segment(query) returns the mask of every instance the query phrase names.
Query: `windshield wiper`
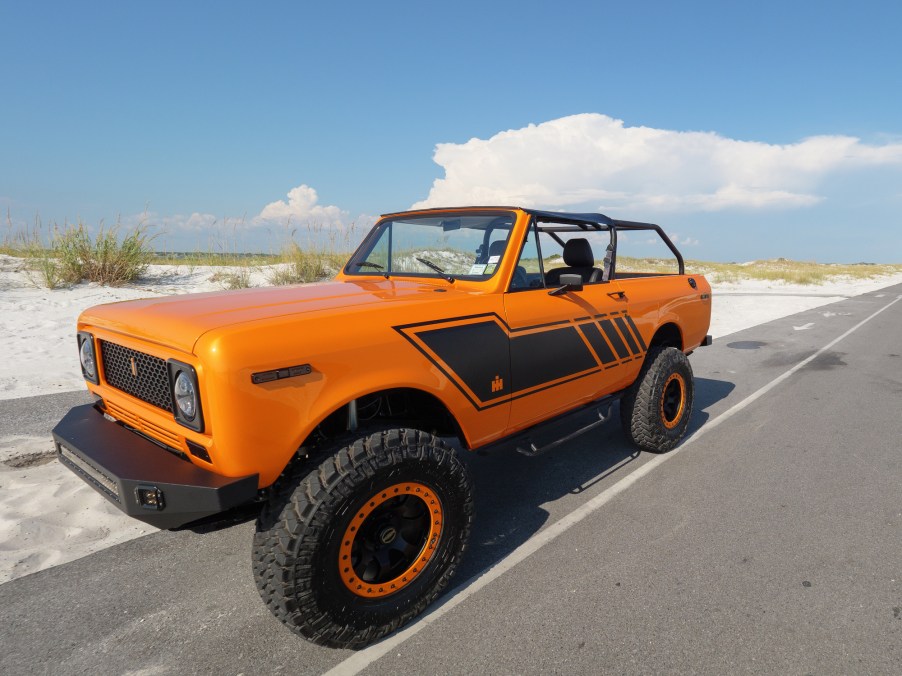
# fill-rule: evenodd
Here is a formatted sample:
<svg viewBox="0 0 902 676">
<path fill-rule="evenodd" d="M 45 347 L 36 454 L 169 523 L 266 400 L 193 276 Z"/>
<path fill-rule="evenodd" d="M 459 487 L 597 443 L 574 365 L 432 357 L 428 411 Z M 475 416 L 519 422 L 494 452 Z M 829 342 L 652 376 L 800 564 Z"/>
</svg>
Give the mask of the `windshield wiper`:
<svg viewBox="0 0 902 676">
<path fill-rule="evenodd" d="M 437 265 L 427 259 L 419 257 L 415 257 L 416 260 L 422 263 L 438 273 L 444 277 L 449 283 L 453 283 L 455 281 L 454 277 L 448 274 L 441 268 Z"/>
<path fill-rule="evenodd" d="M 359 261 L 354 264 L 359 268 L 364 267 L 373 268 L 384 272 L 384 266 L 379 264 L 368 261 Z M 382 274 L 385 279 L 389 279 L 389 273 L 383 272 Z"/>
</svg>

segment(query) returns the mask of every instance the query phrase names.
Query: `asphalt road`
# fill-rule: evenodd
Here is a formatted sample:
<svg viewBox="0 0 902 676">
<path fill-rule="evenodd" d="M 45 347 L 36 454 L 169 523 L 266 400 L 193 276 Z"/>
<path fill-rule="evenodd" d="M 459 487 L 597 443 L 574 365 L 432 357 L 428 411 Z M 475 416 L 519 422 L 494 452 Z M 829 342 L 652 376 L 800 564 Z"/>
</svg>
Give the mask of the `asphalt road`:
<svg viewBox="0 0 902 676">
<path fill-rule="evenodd" d="M 49 431 L 71 407 L 91 402 L 92 398 L 86 389 L 82 391 L 68 392 L 58 394 L 27 397 L 0 401 L 0 437 L 16 435 L 29 436 L 49 436 Z M 47 445 L 52 448 L 52 442 Z"/>
<path fill-rule="evenodd" d="M 359 653 L 321 648 L 298 639 L 268 614 L 252 585 L 249 556 L 253 520 L 200 531 L 160 532 L 0 586 L 0 673 L 319 673 L 336 667 L 345 673 L 525 673 L 899 673 L 902 662 L 902 417 L 902 301 L 895 303 L 826 350 L 822 349 L 902 294 L 902 285 L 826 306 L 728 336 L 691 356 L 697 387 L 692 439 L 667 457 L 634 453 L 615 422 L 534 460 L 512 453 L 467 456 L 477 487 L 477 519 L 471 548 L 448 598 L 455 603 L 391 642 Z M 497 566 L 480 583 L 467 582 Z"/>
</svg>

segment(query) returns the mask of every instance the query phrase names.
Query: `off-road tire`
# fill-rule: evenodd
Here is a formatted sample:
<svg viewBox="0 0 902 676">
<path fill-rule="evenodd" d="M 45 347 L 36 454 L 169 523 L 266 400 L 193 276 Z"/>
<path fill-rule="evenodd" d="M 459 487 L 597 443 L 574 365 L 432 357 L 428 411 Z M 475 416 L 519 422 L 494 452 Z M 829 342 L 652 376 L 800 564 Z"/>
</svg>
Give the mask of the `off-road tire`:
<svg viewBox="0 0 902 676">
<path fill-rule="evenodd" d="M 318 644 L 343 648 L 361 648 L 390 633 L 418 616 L 444 590 L 456 569 L 467 544 L 473 515 L 472 487 L 469 476 L 454 451 L 433 435 L 413 429 L 391 429 L 376 432 L 328 450 L 318 466 L 299 464 L 289 468 L 273 487 L 270 499 L 259 516 L 253 543 L 253 571 L 260 595 L 273 614 L 295 632 Z M 384 509 L 405 499 L 417 506 L 438 500 L 440 531 L 427 531 L 422 550 L 411 559 L 412 580 L 393 578 L 401 589 L 368 588 L 373 597 L 360 596 L 368 591 L 347 583 L 348 570 L 340 560 L 349 557 L 355 524 L 360 527 L 356 534 L 363 538 L 365 510 Z M 428 497 L 386 497 L 386 492 L 420 491 Z M 418 557 L 430 548 L 429 560 L 418 569 Z M 427 506 L 423 528 L 435 528 Z M 380 544 L 371 538 L 367 544 Z"/>
<path fill-rule="evenodd" d="M 692 370 L 688 359 L 679 349 L 671 347 L 655 347 L 649 351 L 636 381 L 628 388 L 620 403 L 620 413 L 623 429 L 629 439 L 641 449 L 656 453 L 666 452 L 674 448 L 685 435 L 691 416 L 694 394 L 694 383 Z"/>
</svg>

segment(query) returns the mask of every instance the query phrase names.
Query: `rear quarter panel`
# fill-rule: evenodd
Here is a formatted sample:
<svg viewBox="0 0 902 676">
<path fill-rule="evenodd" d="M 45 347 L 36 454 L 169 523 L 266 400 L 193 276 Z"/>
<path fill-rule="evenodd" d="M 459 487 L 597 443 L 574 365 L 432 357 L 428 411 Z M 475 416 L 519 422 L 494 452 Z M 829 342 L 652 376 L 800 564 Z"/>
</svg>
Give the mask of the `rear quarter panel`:
<svg viewBox="0 0 902 676">
<path fill-rule="evenodd" d="M 710 326 L 711 310 L 711 287 L 703 275 L 666 275 L 617 279 L 628 300 L 630 311 L 644 340 L 649 344 L 658 328 L 668 323 L 673 323 L 679 328 L 682 335 L 682 348 L 685 353 L 696 349 L 704 339 Z M 691 287 L 689 279 L 695 280 L 696 288 Z"/>
</svg>

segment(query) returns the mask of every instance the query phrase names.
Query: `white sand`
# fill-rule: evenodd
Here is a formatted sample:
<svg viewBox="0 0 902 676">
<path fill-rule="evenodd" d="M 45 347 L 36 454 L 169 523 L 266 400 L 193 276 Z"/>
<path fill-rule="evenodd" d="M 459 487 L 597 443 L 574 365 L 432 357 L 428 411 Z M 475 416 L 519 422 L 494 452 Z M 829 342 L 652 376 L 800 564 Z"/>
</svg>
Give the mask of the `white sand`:
<svg viewBox="0 0 902 676">
<path fill-rule="evenodd" d="M 38 288 L 32 275 L 26 271 L 21 259 L 0 254 L 0 335 L 4 336 L 7 358 L 0 362 L 0 400 L 84 389 L 84 385 L 79 366 L 75 340 L 76 319 L 83 309 L 98 304 L 163 295 L 222 290 L 222 284 L 210 279 L 217 273 L 228 273 L 231 269 L 200 266 L 150 266 L 141 284 L 112 288 L 90 283 L 52 290 Z M 264 274 L 255 270 L 251 276 L 251 285 L 260 286 L 266 283 Z"/>
<path fill-rule="evenodd" d="M 0 438 L 0 583 L 90 554 L 96 551 L 154 531 L 121 513 L 53 458 L 49 429 L 43 437 L 8 436 Z M 8 399 L 84 389 L 77 357 L 74 332 L 77 315 L 90 305 L 150 296 L 222 289 L 211 277 L 223 268 L 175 266 L 151 266 L 143 283 L 122 288 L 105 288 L 90 283 L 53 291 L 37 288 L 25 271 L 21 260 L 0 254 L 0 333 L 4 341 L 4 358 L 0 363 L 0 407 Z M 902 282 L 902 274 L 869 281 L 832 282 L 821 286 L 802 286 L 750 281 L 731 284 L 714 284 L 714 314 L 710 331 L 716 338 L 781 317 Z M 264 275 L 255 271 L 250 282 L 256 286 L 265 284 Z"/>
<path fill-rule="evenodd" d="M 851 297 L 875 291 L 902 282 L 902 273 L 866 280 L 844 280 L 827 282 L 821 285 L 800 285 L 758 280 L 746 280 L 741 282 L 720 284 L 712 280 L 712 318 L 710 332 L 715 339 L 754 326 Z"/>
</svg>

